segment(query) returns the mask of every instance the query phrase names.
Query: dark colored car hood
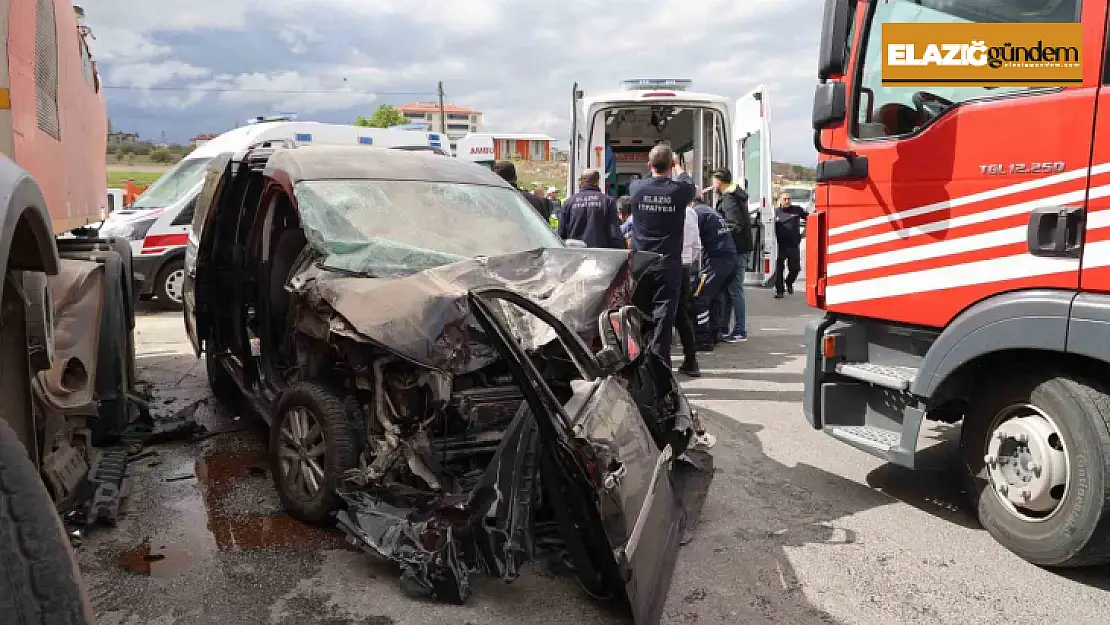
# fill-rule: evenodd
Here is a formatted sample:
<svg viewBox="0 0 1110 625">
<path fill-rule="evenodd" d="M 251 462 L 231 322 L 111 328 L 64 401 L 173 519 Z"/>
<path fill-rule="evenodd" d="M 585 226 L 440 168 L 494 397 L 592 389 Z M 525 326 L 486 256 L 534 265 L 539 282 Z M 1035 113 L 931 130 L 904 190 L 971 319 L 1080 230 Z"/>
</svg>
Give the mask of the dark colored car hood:
<svg viewBox="0 0 1110 625">
<path fill-rule="evenodd" d="M 294 278 L 292 285 L 314 309 L 335 311 L 345 323 L 332 321 L 330 331 L 379 344 L 409 361 L 456 374 L 477 370 L 496 359 L 496 353 L 474 333 L 480 332 L 471 317 L 467 297 L 472 289 L 499 287 L 524 295 L 540 304 L 577 334 L 586 338 L 597 334 L 597 316 L 605 310 L 630 302 L 634 288 L 645 269 L 659 260 L 658 254 L 607 249 L 549 248 L 505 255 L 464 260 L 395 279 L 355 277 L 315 266 Z M 512 331 L 526 349 L 535 349 L 556 338 L 547 325 L 508 306 L 501 310 Z"/>
</svg>

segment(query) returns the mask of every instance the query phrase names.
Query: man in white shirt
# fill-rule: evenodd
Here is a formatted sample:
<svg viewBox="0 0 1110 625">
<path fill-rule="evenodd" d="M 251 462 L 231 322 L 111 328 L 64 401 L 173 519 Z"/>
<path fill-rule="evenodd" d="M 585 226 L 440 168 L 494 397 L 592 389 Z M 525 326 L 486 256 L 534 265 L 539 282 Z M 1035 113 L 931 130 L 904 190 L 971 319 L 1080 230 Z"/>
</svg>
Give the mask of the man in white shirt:
<svg viewBox="0 0 1110 625">
<path fill-rule="evenodd" d="M 683 232 L 682 265 L 683 263 L 681 290 L 675 324 L 684 353 L 684 361 L 679 369 L 683 374 L 693 377 L 700 377 L 700 371 L 696 356 L 696 345 L 691 307 L 692 302 L 691 287 L 692 276 L 698 275 L 702 249 L 696 213 L 693 208 L 694 203 L 686 206 L 686 212 Z M 699 188 L 695 201 L 700 201 L 701 193 Z"/>
</svg>

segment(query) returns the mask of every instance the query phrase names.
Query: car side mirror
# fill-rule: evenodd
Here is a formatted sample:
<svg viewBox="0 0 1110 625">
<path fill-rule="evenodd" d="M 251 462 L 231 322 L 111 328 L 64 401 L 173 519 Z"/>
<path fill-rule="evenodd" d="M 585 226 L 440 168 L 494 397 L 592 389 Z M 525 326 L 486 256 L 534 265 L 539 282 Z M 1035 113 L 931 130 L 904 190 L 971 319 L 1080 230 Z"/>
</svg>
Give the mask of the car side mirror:
<svg viewBox="0 0 1110 625">
<path fill-rule="evenodd" d="M 829 82 L 818 84 L 815 90 L 812 111 L 812 129 L 819 131 L 841 124 L 845 120 L 847 109 L 846 89 L 843 82 Z"/>
<path fill-rule="evenodd" d="M 588 248 L 587 244 L 583 241 L 575 239 L 568 239 L 564 241 L 566 247 L 571 248 Z"/>
<path fill-rule="evenodd" d="M 595 356 L 602 371 L 610 372 L 618 370 L 636 361 L 642 353 L 642 326 L 643 314 L 636 306 L 626 305 L 619 309 L 606 311 L 599 315 L 598 322 L 602 348 Z"/>
</svg>

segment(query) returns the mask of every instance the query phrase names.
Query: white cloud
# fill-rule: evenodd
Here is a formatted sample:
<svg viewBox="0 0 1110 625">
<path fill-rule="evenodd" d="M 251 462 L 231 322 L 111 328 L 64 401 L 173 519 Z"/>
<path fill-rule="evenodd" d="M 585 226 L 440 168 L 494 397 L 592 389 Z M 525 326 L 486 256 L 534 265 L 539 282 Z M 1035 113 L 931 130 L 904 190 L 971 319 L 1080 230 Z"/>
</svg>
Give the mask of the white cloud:
<svg viewBox="0 0 1110 625">
<path fill-rule="evenodd" d="M 145 89 L 164 85 L 177 79 L 196 79 L 203 78 L 211 74 L 210 70 L 178 61 L 166 61 L 164 62 L 140 62 L 117 66 L 110 66 L 105 77 L 106 83 L 115 86 Z"/>
</svg>

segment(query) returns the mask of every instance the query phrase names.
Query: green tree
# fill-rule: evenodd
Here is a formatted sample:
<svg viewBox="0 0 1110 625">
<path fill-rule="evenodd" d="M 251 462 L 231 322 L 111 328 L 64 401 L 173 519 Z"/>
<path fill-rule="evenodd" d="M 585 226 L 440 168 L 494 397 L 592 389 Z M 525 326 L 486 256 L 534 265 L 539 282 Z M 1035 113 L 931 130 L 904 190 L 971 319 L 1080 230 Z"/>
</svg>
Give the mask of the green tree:
<svg viewBox="0 0 1110 625">
<path fill-rule="evenodd" d="M 153 162 L 161 164 L 169 163 L 172 159 L 171 153 L 166 148 L 155 148 L 150 153 L 150 157 Z"/>
<path fill-rule="evenodd" d="M 382 104 L 376 110 L 372 116 L 368 118 L 360 116 L 356 119 L 354 125 L 358 126 L 378 128 L 386 128 L 407 123 L 409 121 L 399 109 L 387 104 Z"/>
</svg>

